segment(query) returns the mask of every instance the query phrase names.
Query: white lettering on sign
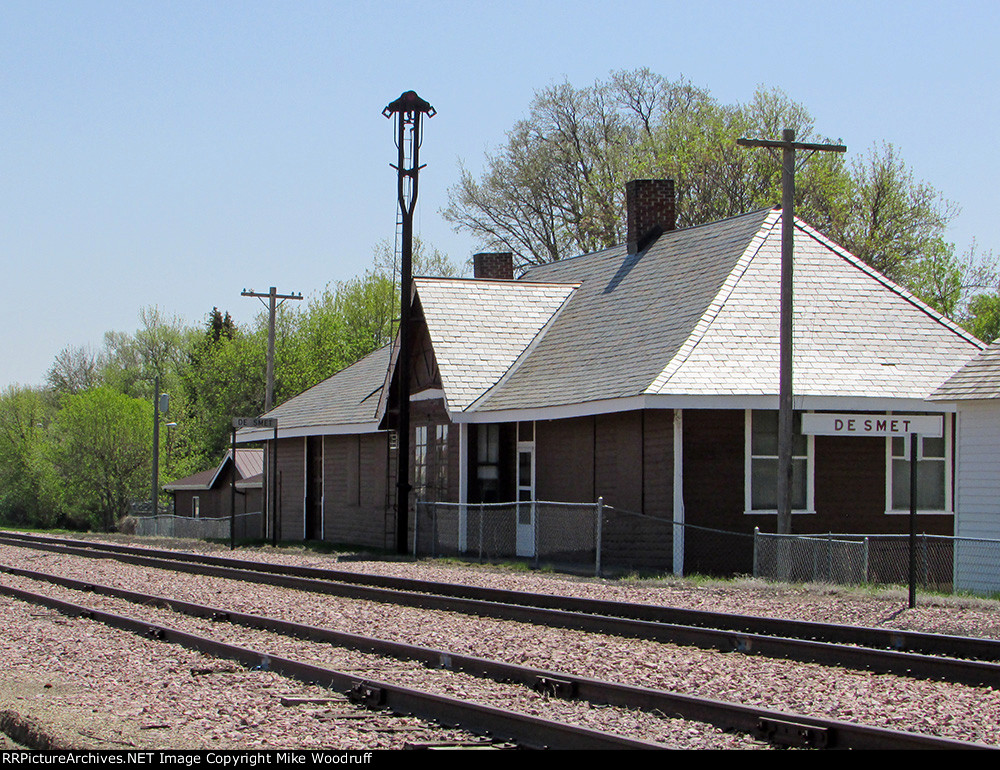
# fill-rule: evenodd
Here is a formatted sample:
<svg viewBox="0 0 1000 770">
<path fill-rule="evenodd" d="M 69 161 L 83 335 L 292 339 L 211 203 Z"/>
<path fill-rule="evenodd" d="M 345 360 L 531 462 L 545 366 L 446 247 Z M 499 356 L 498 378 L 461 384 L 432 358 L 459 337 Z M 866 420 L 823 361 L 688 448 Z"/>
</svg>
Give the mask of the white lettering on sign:
<svg viewBox="0 0 1000 770">
<path fill-rule="evenodd" d="M 234 429 L 253 428 L 273 428 L 277 427 L 277 418 L 243 417 L 232 418 L 232 426 Z"/>
<path fill-rule="evenodd" d="M 883 416 L 867 414 L 821 414 L 811 413 L 802 415 L 802 435 L 854 436 L 905 436 L 914 433 L 927 437 L 941 437 L 943 433 L 943 415 L 887 415 Z"/>
</svg>

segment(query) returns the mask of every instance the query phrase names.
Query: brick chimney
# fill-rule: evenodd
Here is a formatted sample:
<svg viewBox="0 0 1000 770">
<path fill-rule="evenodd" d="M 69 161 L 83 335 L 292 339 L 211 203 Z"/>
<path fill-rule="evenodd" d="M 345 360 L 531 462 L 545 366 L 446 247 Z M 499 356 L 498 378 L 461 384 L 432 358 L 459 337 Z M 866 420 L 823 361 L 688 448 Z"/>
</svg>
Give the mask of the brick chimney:
<svg viewBox="0 0 1000 770">
<path fill-rule="evenodd" d="M 627 246 L 629 254 L 634 254 L 644 249 L 665 231 L 676 229 L 674 180 L 634 180 L 626 183 L 627 233 Z"/>
<path fill-rule="evenodd" d="M 511 252 L 504 252 L 500 253 L 478 253 L 473 255 L 474 273 L 474 278 L 479 279 L 506 280 L 513 280 L 513 256 Z"/>
</svg>

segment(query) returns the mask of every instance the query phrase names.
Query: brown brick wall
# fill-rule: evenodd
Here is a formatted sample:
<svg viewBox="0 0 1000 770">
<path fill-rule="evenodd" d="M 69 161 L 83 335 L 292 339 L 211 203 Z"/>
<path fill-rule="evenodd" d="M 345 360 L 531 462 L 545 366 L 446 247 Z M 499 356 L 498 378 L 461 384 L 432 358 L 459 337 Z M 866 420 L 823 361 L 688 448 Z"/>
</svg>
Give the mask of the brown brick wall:
<svg viewBox="0 0 1000 770">
<path fill-rule="evenodd" d="M 745 412 L 741 410 L 684 410 L 683 421 L 685 519 L 688 524 L 748 534 L 758 527 L 764 532 L 775 532 L 777 522 L 774 514 L 748 515 L 744 513 L 744 490 Z M 814 495 L 816 514 L 792 515 L 793 533 L 899 534 L 908 532 L 908 516 L 885 514 L 886 439 L 870 437 L 836 437 L 816 436 L 815 440 Z M 689 572 L 750 572 L 752 568 L 752 543 L 723 535 L 688 530 L 685 542 L 685 569 Z M 953 516 L 920 515 L 918 522 L 919 531 L 931 534 L 953 534 Z"/>
<path fill-rule="evenodd" d="M 606 504 L 629 512 L 671 519 L 673 506 L 673 410 L 649 410 L 536 422 L 536 496 L 539 500 L 593 503 L 600 495 Z M 673 554 L 669 527 L 622 513 L 610 516 L 603 535 L 603 550 L 606 567 L 631 569 L 668 569 Z"/>
<path fill-rule="evenodd" d="M 596 500 L 594 476 L 594 417 L 580 417 L 564 420 L 536 421 L 536 498 L 540 500 L 567 502 L 592 502 Z"/>
</svg>

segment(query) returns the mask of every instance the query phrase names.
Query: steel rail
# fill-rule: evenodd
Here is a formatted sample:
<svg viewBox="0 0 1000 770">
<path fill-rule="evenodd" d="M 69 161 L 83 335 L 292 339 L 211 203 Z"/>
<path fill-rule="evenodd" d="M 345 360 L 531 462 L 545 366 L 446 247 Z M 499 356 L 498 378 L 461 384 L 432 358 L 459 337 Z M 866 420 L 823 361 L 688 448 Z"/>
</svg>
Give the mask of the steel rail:
<svg viewBox="0 0 1000 770">
<path fill-rule="evenodd" d="M 54 609 L 66 615 L 88 618 L 155 640 L 175 643 L 187 648 L 217 657 L 233 660 L 249 668 L 268 671 L 344 693 L 356 704 L 372 708 L 384 708 L 399 714 L 409 714 L 434 721 L 447 727 L 459 727 L 466 731 L 514 742 L 526 748 L 587 749 L 666 749 L 665 745 L 505 710 L 371 679 L 359 680 L 358 676 L 315 664 L 258 651 L 140 619 L 101 610 L 0 584 L 0 594 Z"/>
<path fill-rule="evenodd" d="M 352 585 L 375 587 L 528 607 L 563 610 L 598 615 L 770 636 L 854 645 L 871 648 L 944 656 L 958 659 L 1000 661 L 1000 640 L 946 635 L 898 629 L 888 629 L 714 612 L 634 603 L 496 589 L 310 567 L 251 561 L 235 558 L 26 534 L 2 532 L 0 542 L 9 538 L 42 544 L 67 545 L 88 550 L 157 557 L 179 562 L 222 566 L 271 574 L 303 577 Z"/>
<path fill-rule="evenodd" d="M 181 560 L 143 555 L 149 549 L 131 549 L 127 552 L 64 545 L 50 540 L 32 543 L 31 547 L 94 558 L 109 558 L 144 566 L 279 586 L 311 592 L 433 610 L 448 611 L 603 634 L 609 634 L 688 646 L 830 665 L 882 673 L 981 686 L 1000 687 L 1000 663 L 872 648 L 855 645 L 786 637 L 762 633 L 750 633 L 553 609 L 383 588 L 288 575 L 281 572 L 256 570 L 257 563 L 227 559 L 250 569 L 221 566 L 215 558 L 210 563 L 188 558 Z"/>
<path fill-rule="evenodd" d="M 129 590 L 37 571 L 0 565 L 0 571 L 67 588 L 121 599 L 145 606 L 164 608 L 191 616 L 227 622 L 237 625 L 418 662 L 431 667 L 458 671 L 502 682 L 521 684 L 549 696 L 668 713 L 676 717 L 710 724 L 721 729 L 741 732 L 783 746 L 848 749 L 915 749 L 992 748 L 985 745 L 915 733 L 753 707 L 650 688 L 644 688 L 518 665 L 441 650 L 355 634 Z"/>
</svg>

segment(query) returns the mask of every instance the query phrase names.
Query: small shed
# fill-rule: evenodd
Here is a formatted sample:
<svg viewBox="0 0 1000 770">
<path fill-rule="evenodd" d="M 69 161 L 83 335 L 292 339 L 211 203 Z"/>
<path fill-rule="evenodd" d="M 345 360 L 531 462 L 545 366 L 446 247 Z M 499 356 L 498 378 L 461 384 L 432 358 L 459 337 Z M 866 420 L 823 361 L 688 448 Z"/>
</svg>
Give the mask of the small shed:
<svg viewBox="0 0 1000 770">
<path fill-rule="evenodd" d="M 164 485 L 164 490 L 173 495 L 175 515 L 196 518 L 218 518 L 230 515 L 231 483 L 234 471 L 236 475 L 236 493 L 235 512 L 239 514 L 261 511 L 262 491 L 263 449 L 239 448 L 236 452 L 235 467 L 232 458 L 232 452 L 228 450 L 220 463 L 215 467 Z"/>
</svg>

